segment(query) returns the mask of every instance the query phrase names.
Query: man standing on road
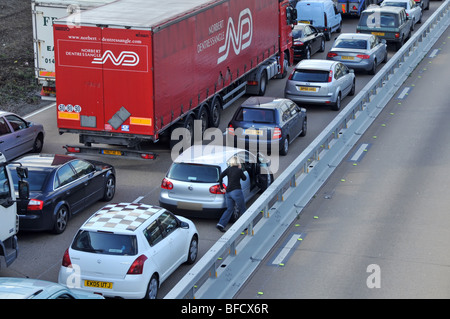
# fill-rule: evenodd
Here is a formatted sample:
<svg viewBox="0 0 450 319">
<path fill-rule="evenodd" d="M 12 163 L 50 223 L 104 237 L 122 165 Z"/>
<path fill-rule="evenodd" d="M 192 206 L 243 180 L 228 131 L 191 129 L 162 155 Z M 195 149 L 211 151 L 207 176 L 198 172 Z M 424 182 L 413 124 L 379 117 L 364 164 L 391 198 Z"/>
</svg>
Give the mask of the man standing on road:
<svg viewBox="0 0 450 319">
<path fill-rule="evenodd" d="M 235 206 L 237 205 L 239 210 L 239 214 L 244 213 L 246 209 L 245 204 L 244 196 L 242 190 L 240 182 L 241 179 L 245 181 L 246 177 L 236 156 L 234 156 L 229 160 L 229 165 L 220 175 L 219 180 L 219 184 L 222 192 L 225 193 L 225 197 L 227 209 L 225 211 L 222 215 L 216 227 L 218 229 L 223 232 L 225 232 L 225 228 L 229 221 L 234 211 Z M 228 178 L 228 184 L 225 192 L 223 188 L 223 179 L 226 175 Z"/>
</svg>

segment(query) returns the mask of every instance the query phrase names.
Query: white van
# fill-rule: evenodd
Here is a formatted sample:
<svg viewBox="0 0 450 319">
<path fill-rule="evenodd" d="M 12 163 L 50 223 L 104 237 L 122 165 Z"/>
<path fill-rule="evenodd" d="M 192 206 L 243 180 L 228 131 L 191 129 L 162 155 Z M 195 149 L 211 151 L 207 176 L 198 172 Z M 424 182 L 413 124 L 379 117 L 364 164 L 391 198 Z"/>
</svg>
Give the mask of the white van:
<svg viewBox="0 0 450 319">
<path fill-rule="evenodd" d="M 314 26 L 322 32 L 324 33 L 327 41 L 330 40 L 332 32 L 340 32 L 342 27 L 342 18 L 333 0 L 304 0 L 300 1 L 296 4 L 297 18 L 298 22 L 303 23 L 308 23 Z"/>
</svg>

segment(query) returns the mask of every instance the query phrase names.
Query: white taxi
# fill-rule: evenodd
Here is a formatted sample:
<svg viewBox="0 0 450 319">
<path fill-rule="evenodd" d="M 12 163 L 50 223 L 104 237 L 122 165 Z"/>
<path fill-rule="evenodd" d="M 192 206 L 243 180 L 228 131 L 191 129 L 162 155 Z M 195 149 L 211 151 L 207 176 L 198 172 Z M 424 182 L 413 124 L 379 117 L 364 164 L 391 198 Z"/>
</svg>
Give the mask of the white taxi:
<svg viewBox="0 0 450 319">
<path fill-rule="evenodd" d="M 107 205 L 92 215 L 81 227 L 75 236 L 71 245 L 66 251 L 64 255 L 58 278 L 59 283 L 73 289 L 79 289 L 101 294 L 106 297 L 139 298 L 146 298 L 155 299 L 161 284 L 183 263 L 193 264 L 198 256 L 198 232 L 191 220 L 175 215 L 161 207 L 137 203 L 120 203 Z"/>
</svg>

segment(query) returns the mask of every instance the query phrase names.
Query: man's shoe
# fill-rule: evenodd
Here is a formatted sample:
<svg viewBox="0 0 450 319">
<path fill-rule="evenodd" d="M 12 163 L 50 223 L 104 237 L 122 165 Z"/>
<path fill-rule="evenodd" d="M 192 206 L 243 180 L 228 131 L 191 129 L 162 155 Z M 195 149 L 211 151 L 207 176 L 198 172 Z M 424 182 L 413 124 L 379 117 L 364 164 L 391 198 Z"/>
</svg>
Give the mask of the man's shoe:
<svg viewBox="0 0 450 319">
<path fill-rule="evenodd" d="M 224 232 L 225 232 L 225 231 L 224 227 L 220 225 L 216 225 L 216 227 L 219 231 Z"/>
</svg>

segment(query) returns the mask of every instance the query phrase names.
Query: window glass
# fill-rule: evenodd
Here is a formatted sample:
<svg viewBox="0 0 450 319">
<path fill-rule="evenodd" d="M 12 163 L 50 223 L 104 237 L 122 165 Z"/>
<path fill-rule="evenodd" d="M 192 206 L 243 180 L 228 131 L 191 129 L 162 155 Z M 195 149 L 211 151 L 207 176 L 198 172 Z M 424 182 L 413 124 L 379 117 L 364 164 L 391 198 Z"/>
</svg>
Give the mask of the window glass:
<svg viewBox="0 0 450 319">
<path fill-rule="evenodd" d="M 75 180 L 76 180 L 76 176 L 72 168 L 69 164 L 65 164 L 58 170 L 55 182 L 55 188 L 66 185 L 67 184 Z"/>
<path fill-rule="evenodd" d="M 309 82 L 317 82 L 315 83 L 324 82 L 328 82 L 329 71 L 313 70 L 308 70 L 296 69 L 293 74 L 291 79 L 294 81 Z"/>
<path fill-rule="evenodd" d="M 10 130 L 4 118 L 0 118 L 0 135 L 2 135 L 10 133 Z"/>
<path fill-rule="evenodd" d="M 137 241 L 135 235 L 125 235 L 103 232 L 80 230 L 76 236 L 72 245 L 72 249 L 87 252 L 111 255 L 137 255 Z"/>
<path fill-rule="evenodd" d="M 94 166 L 90 163 L 82 160 L 75 160 L 71 162 L 71 164 L 75 170 L 79 177 L 80 176 L 87 175 L 95 170 Z"/>
<path fill-rule="evenodd" d="M 167 235 L 171 233 L 177 228 L 178 224 L 178 222 L 175 217 L 171 214 L 167 212 L 163 212 L 158 218 L 159 223 L 160 221 L 161 226 L 165 233 Z"/>
<path fill-rule="evenodd" d="M 270 109 L 264 109 L 250 108 L 242 107 L 236 116 L 236 120 L 238 121 L 242 121 L 260 123 L 275 123 L 275 117 L 274 110 Z"/>
<path fill-rule="evenodd" d="M 181 181 L 193 182 L 206 183 L 214 183 L 219 181 L 219 166 L 205 165 L 194 164 L 182 163 L 173 163 L 167 175 L 168 178 Z"/>
<path fill-rule="evenodd" d="M 14 131 L 19 131 L 17 130 L 25 129 L 27 126 L 27 122 L 26 122 L 17 116 L 13 115 L 7 115 L 5 117 L 12 127 Z"/>
<path fill-rule="evenodd" d="M 158 225 L 157 221 L 155 221 L 149 225 L 144 231 L 144 235 L 151 247 L 155 245 L 163 239 L 163 234 L 160 227 Z"/>
<path fill-rule="evenodd" d="M 6 168 L 5 166 L 1 166 L 0 169 L 0 199 L 5 199 L 11 197 L 11 193 L 10 186 L 7 173 Z"/>
<path fill-rule="evenodd" d="M 28 171 L 28 176 L 26 179 L 29 185 L 29 190 L 32 191 L 42 191 L 46 181 L 50 173 L 50 171 L 42 170 L 34 170 L 29 168 Z M 11 166 L 11 174 L 15 188 L 18 189 L 18 183 L 19 179 L 18 175 L 12 170 L 15 170 L 15 166 Z"/>
</svg>

